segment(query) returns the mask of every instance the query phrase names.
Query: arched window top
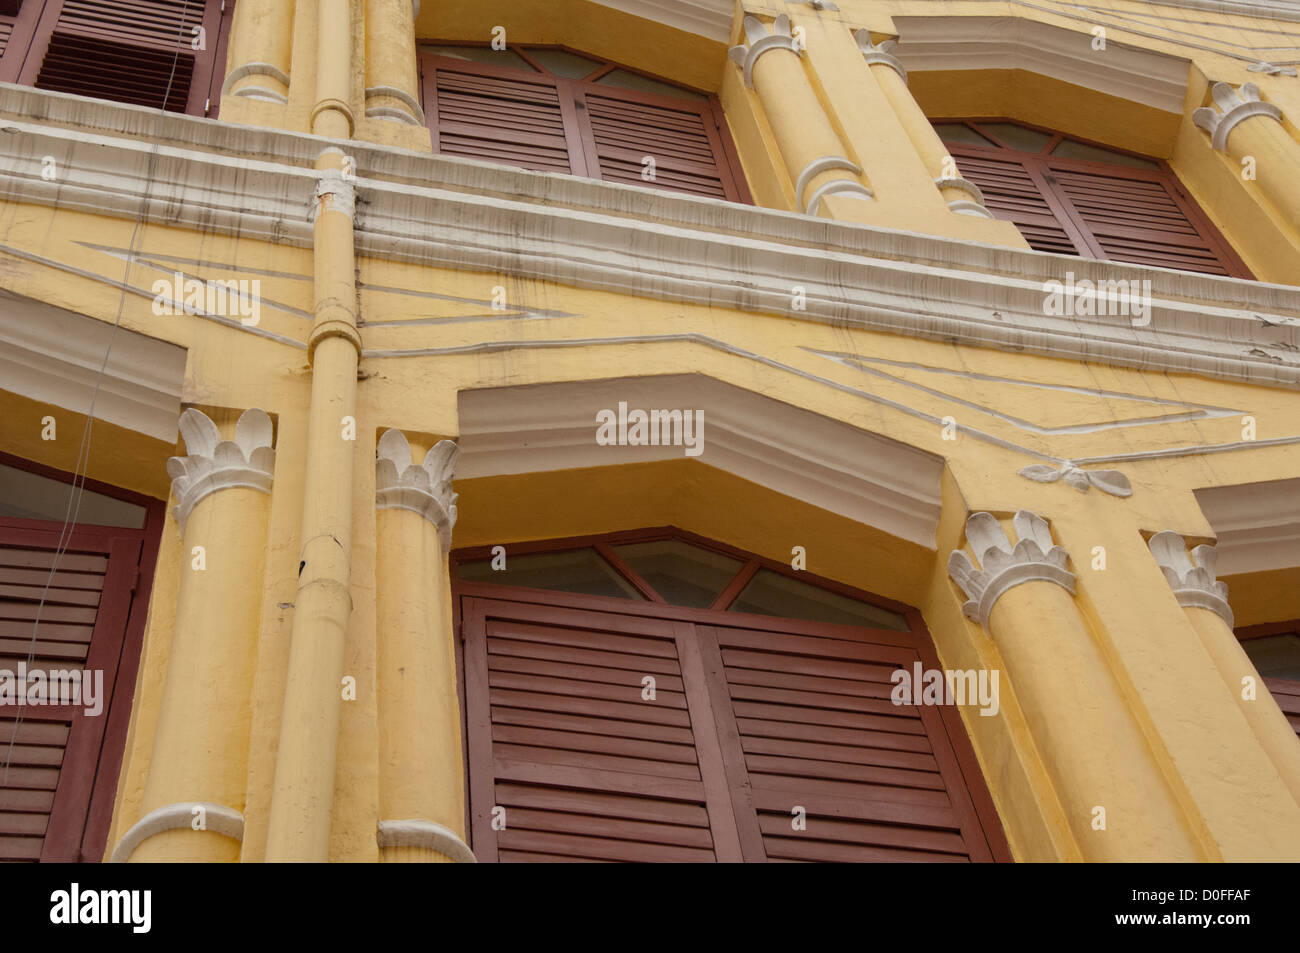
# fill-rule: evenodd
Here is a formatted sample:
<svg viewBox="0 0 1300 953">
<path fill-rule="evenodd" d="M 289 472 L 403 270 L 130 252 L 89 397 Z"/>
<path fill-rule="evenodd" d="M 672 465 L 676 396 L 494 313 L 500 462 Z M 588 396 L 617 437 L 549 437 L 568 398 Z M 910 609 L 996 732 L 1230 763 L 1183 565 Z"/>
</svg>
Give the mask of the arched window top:
<svg viewBox="0 0 1300 953">
<path fill-rule="evenodd" d="M 1014 222 L 1032 248 L 1041 251 L 1245 278 L 1252 277 L 1248 269 L 1163 161 L 1070 137 L 1058 132 L 1004 119 L 974 119 L 937 121 L 935 127 L 964 176 L 983 190 L 988 208 L 998 218 Z"/>
<path fill-rule="evenodd" d="M 486 45 L 421 44 L 422 92 L 435 152 L 527 168 L 748 203 L 750 198 L 716 97 L 563 46 L 512 46 L 498 50 Z"/>
</svg>

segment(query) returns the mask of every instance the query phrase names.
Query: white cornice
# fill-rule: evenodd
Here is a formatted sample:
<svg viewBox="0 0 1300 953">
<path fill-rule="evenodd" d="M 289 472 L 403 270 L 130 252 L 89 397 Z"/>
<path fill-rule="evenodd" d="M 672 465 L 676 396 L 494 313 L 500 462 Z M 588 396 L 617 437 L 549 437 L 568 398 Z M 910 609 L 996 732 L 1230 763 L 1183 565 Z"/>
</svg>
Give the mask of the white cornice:
<svg viewBox="0 0 1300 953">
<path fill-rule="evenodd" d="M 86 415 L 94 399 L 94 417 L 172 444 L 175 440 L 186 361 L 185 349 L 123 328 L 114 329 L 106 323 L 0 290 L 0 389 Z"/>
<path fill-rule="evenodd" d="M 941 459 L 823 416 L 699 375 L 673 375 L 467 391 L 460 394 L 460 459 L 457 479 L 638 463 L 687 458 L 732 473 L 748 481 L 933 549 L 939 512 Z M 688 458 L 682 446 L 607 446 L 596 443 L 598 411 L 616 410 L 622 401 L 631 410 L 702 410 L 704 417 L 702 453 Z"/>
<path fill-rule="evenodd" d="M 893 52 L 910 72 L 945 70 L 1020 69 L 1177 114 L 1183 110 L 1189 60 L 1109 41 L 1104 53 L 1092 50 L 1092 35 L 1085 29 L 1071 30 L 1024 18 L 956 16 L 920 17 L 901 16 L 893 18 L 900 42 Z"/>
<path fill-rule="evenodd" d="M 679 301 L 1049 356 L 1294 387 L 1300 386 L 1300 288 L 1062 256 L 833 221 L 714 200 L 353 142 L 338 143 L 302 134 L 239 126 L 0 84 L 0 143 L 0 199 L 134 218 L 139 213 L 155 148 L 146 219 L 165 225 L 310 247 L 310 212 L 319 177 L 311 166 L 324 147 L 338 144 L 356 159 L 358 254 L 430 266 L 511 275 L 668 301 Z M 1079 318 L 1044 315 L 1044 282 L 1062 280 L 1071 271 L 1077 280 L 1150 280 L 1150 322 L 1137 327 L 1125 316 Z M 60 156 L 61 180 L 47 183 L 39 174 L 43 155 Z M 790 312 L 791 287 L 805 287 L 807 310 Z M 160 145 L 108 131 L 160 137 Z"/>
<path fill-rule="evenodd" d="M 598 4 L 656 22 L 686 32 L 700 35 L 721 42 L 727 41 L 731 25 L 734 6 L 733 0 L 593 0 Z"/>
<path fill-rule="evenodd" d="M 1295 478 L 1197 490 L 1195 495 L 1203 513 L 1217 536 L 1218 568 L 1220 575 L 1226 576 L 1300 566 L 1300 478 Z"/>
</svg>

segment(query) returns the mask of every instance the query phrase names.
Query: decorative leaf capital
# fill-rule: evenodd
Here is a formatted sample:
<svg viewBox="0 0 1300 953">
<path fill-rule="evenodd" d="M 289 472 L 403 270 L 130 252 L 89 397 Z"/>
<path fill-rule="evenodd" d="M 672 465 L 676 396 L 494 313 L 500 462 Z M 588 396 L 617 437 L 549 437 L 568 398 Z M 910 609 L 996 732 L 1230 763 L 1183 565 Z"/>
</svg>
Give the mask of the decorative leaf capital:
<svg viewBox="0 0 1300 953">
<path fill-rule="evenodd" d="M 1149 547 L 1181 606 L 1205 608 L 1218 614 L 1231 628 L 1234 624 L 1234 617 L 1228 602 L 1228 586 L 1216 579 L 1217 551 L 1210 545 L 1199 545 L 1188 554 L 1183 537 L 1171 531 L 1161 531 L 1149 540 Z"/>
<path fill-rule="evenodd" d="M 730 48 L 729 56 L 742 67 L 746 87 L 753 89 L 753 73 L 754 65 L 760 56 L 773 49 L 786 49 L 798 55 L 801 50 L 792 37 L 789 17 L 784 14 L 777 16 L 770 30 L 763 22 L 753 15 L 746 15 L 742 24 L 747 42 Z"/>
<path fill-rule="evenodd" d="M 273 426 L 268 414 L 257 408 L 245 410 L 237 422 L 234 441 L 223 441 L 216 424 L 201 411 L 190 407 L 181 415 L 178 426 L 188 452 L 187 456 L 169 458 L 166 469 L 172 478 L 172 494 L 177 502 L 172 511 L 182 535 L 191 512 L 203 498 L 219 490 L 232 487 L 246 487 L 270 494 L 275 458 L 272 445 Z"/>
<path fill-rule="evenodd" d="M 906 84 L 907 76 L 906 70 L 895 54 L 897 44 L 895 40 L 890 39 L 877 44 L 872 41 L 870 31 L 866 29 L 860 29 L 855 32 L 854 37 L 865 60 L 868 64 L 877 64 L 887 66 L 895 71 Z"/>
<path fill-rule="evenodd" d="M 1210 133 L 1212 146 L 1215 150 L 1226 153 L 1228 137 L 1233 128 L 1241 122 L 1254 116 L 1266 116 L 1281 123 L 1283 114 L 1278 106 L 1261 100 L 1258 88 L 1254 83 L 1246 83 L 1235 89 L 1227 83 L 1218 82 L 1211 88 L 1211 97 L 1218 108 L 1202 107 L 1195 110 L 1193 114 L 1194 124 Z"/>
<path fill-rule="evenodd" d="M 421 464 L 413 463 L 409 442 L 401 430 L 389 429 L 382 434 L 377 447 L 376 480 L 376 504 L 379 509 L 405 509 L 419 514 L 435 526 L 445 551 L 450 548 L 452 532 L 458 513 L 456 502 L 458 495 L 452 489 L 452 479 L 460 448 L 451 440 L 441 440 L 427 452 Z"/>
<path fill-rule="evenodd" d="M 997 599 L 1010 589 L 1025 582 L 1046 581 L 1054 583 L 1073 593 L 1075 576 L 1067 569 L 1068 553 L 1054 542 L 1047 522 L 1032 512 L 1021 509 L 1012 520 L 1018 538 L 1013 547 L 997 518 L 986 512 L 973 514 L 966 522 L 967 544 L 978 560 L 978 568 L 964 549 L 953 550 L 948 563 L 949 574 L 969 598 L 962 608 L 965 614 L 987 629 L 991 612 Z"/>
</svg>

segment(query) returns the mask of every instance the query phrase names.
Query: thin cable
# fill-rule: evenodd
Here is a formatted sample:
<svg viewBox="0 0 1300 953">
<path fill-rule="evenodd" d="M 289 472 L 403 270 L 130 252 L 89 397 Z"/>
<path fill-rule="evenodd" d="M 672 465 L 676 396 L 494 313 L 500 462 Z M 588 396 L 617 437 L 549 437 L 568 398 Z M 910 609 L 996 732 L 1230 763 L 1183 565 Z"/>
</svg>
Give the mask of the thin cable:
<svg viewBox="0 0 1300 953">
<path fill-rule="evenodd" d="M 165 117 L 171 96 L 191 1 L 184 0 L 175 41 L 175 52 L 161 106 L 155 120 L 155 127 L 146 173 L 144 191 L 131 234 L 115 319 L 103 359 L 97 373 L 78 451 L 68 503 L 48 575 L 37 606 L 26 663 L 29 667 L 34 661 L 39 625 L 48 594 L 62 558 L 71 542 L 79 514 L 92 442 L 94 410 L 124 311 L 126 292 L 139 234 L 151 196 L 161 142 L 161 122 Z M 4 762 L 4 772 L 0 785 L 7 785 L 13 754 L 26 705 L 26 693 L 24 685 Z"/>
</svg>

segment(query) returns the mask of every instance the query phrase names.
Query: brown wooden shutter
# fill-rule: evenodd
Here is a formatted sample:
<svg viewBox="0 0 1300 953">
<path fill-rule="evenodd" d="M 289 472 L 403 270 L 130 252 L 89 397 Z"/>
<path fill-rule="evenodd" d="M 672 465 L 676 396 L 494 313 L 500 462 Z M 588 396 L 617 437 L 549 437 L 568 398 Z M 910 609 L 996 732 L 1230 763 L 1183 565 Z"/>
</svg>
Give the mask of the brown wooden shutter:
<svg viewBox="0 0 1300 953">
<path fill-rule="evenodd" d="M 714 99 L 681 99 L 547 74 L 462 60 L 427 52 L 422 58 L 424 108 L 432 133 L 435 152 L 543 171 L 564 173 L 741 202 L 751 201 Z M 654 159 L 654 179 L 643 178 L 646 156 Z"/>
<path fill-rule="evenodd" d="M 0 704 L 0 861 L 72 861 L 83 859 L 82 847 L 116 679 L 122 660 L 124 639 L 141 547 L 139 532 L 118 536 L 105 531 L 74 532 L 46 592 L 59 537 L 57 530 L 31 530 L 0 525 L 0 668 L 16 673 L 21 661 L 31 670 L 103 670 L 102 712 L 89 717 L 82 706 L 27 705 L 21 709 Z M 33 625 L 43 592 L 45 601 L 33 642 Z M 5 771 L 12 741 L 12 760 Z"/>
<path fill-rule="evenodd" d="M 1015 223 L 1031 247 L 1035 250 L 1212 274 L 1249 278 L 1253 276 L 1210 221 L 1184 192 L 1171 171 L 1021 152 L 1011 149 L 952 142 L 946 143 L 963 175 L 981 188 L 989 210 L 998 218 Z M 1052 139 L 1049 148 L 1061 140 L 1059 135 Z"/>
<path fill-rule="evenodd" d="M 1263 678 L 1264 684 L 1272 694 L 1294 730 L 1300 736 L 1300 681 L 1277 678 Z"/>
<path fill-rule="evenodd" d="M 215 93 L 218 52 L 222 47 L 234 3 L 227 3 L 223 14 L 221 0 L 48 0 L 43 5 L 34 1 L 24 5 L 0 64 L 0 79 L 57 91 L 175 111 L 203 115 Z M 204 29 L 204 49 L 193 50 L 196 26 Z"/>
<path fill-rule="evenodd" d="M 581 157 L 572 155 L 569 130 L 574 129 L 571 106 L 566 110 L 556 83 L 548 77 L 478 65 L 453 65 L 438 59 L 425 73 L 427 115 L 434 134 L 434 151 L 541 171 L 586 174 Z"/>
<path fill-rule="evenodd" d="M 651 861 L 778 860 L 880 861 L 991 860 L 1002 832 L 983 829 L 963 772 L 976 771 L 972 754 L 960 765 L 950 734 L 963 730 L 952 708 L 894 706 L 889 699 L 891 672 L 919 661 L 937 668 L 933 651 L 910 645 L 915 633 L 880 632 L 794 623 L 717 613 L 735 625 L 704 625 L 671 618 L 675 610 L 641 606 L 635 615 L 575 608 L 593 599 L 548 593 L 546 604 L 467 597 L 463 600 L 464 661 L 472 846 L 482 861 L 627 860 Z M 793 810 L 807 810 L 807 830 L 792 828 Z M 645 676 L 656 679 L 654 701 L 642 697 Z M 493 830 L 493 814 L 503 807 L 505 828 Z"/>
<path fill-rule="evenodd" d="M 652 185 L 662 189 L 736 201 L 741 197 L 732 178 L 710 104 L 680 101 L 626 92 L 609 92 L 591 83 L 579 95 L 579 114 L 585 118 L 585 132 L 589 137 L 589 155 L 594 156 L 592 175 L 603 179 L 637 185 Z M 644 178 L 647 158 L 654 159 L 654 180 Z"/>
</svg>

